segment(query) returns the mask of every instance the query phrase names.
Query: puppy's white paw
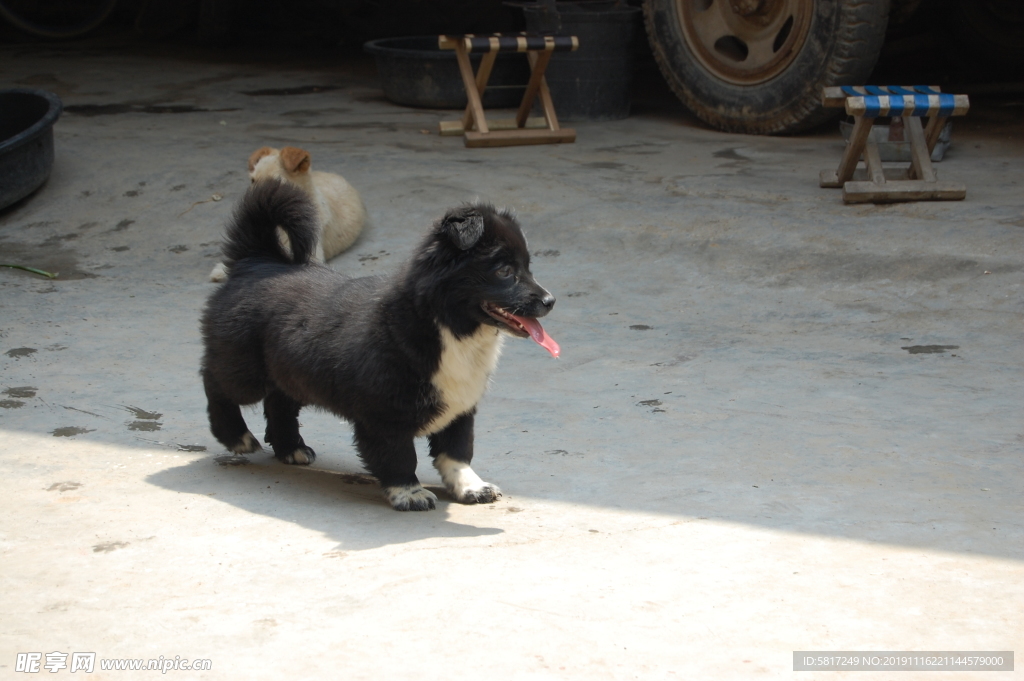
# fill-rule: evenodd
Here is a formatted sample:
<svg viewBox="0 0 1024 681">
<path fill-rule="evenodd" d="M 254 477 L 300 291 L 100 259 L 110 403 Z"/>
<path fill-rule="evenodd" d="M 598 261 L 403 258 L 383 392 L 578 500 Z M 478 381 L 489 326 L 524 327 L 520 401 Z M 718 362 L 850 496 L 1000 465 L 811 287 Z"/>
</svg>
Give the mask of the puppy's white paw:
<svg viewBox="0 0 1024 681">
<path fill-rule="evenodd" d="M 502 496 L 500 489 L 495 485 L 481 481 L 480 486 L 464 487 L 460 492 L 456 490 L 449 490 L 453 497 L 458 501 L 465 504 L 488 503 L 492 503 Z"/>
<path fill-rule="evenodd" d="M 209 276 L 210 282 L 220 283 L 226 280 L 228 276 L 226 265 L 222 262 L 216 265 L 212 270 Z"/>
<path fill-rule="evenodd" d="M 439 472 L 448 491 L 456 501 L 467 504 L 484 503 L 491 503 L 497 500 L 501 495 L 500 489 L 495 485 L 483 481 L 472 469 L 467 463 L 451 459 L 444 453 L 435 458 L 434 464 Z"/>
<path fill-rule="evenodd" d="M 247 431 L 234 446 L 228 448 L 229 450 L 236 454 L 246 454 L 261 450 L 262 448 L 258 441 L 252 433 Z"/>
<path fill-rule="evenodd" d="M 411 486 L 389 487 L 384 489 L 385 497 L 394 509 L 400 511 L 424 511 L 434 509 L 437 498 L 433 493 L 416 484 Z"/>
<path fill-rule="evenodd" d="M 283 463 L 295 465 L 310 465 L 316 460 L 316 454 L 312 449 L 305 446 L 297 448 L 293 451 L 282 456 L 277 456 Z"/>
</svg>

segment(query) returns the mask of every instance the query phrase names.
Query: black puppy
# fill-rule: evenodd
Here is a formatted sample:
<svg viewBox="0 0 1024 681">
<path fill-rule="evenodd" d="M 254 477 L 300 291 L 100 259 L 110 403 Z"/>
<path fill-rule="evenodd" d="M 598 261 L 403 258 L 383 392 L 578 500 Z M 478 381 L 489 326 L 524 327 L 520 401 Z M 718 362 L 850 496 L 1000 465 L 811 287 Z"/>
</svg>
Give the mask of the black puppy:
<svg viewBox="0 0 1024 681">
<path fill-rule="evenodd" d="M 472 471 L 474 413 L 498 361 L 504 333 L 534 339 L 556 357 L 560 349 L 536 320 L 551 311 L 556 299 L 532 278 L 526 239 L 512 214 L 479 203 L 451 210 L 435 224 L 412 258 L 394 275 L 352 279 L 310 261 L 318 227 L 315 208 L 299 189 L 273 180 L 254 184 L 236 209 L 224 248 L 230 278 L 211 296 L 201 322 L 205 348 L 202 370 L 212 434 L 232 452 L 247 453 L 261 448 L 243 420 L 239 407 L 263 401 L 267 427 L 265 437 L 279 460 L 289 464 L 310 464 L 316 456 L 299 435 L 298 412 L 306 404 L 328 410 L 353 423 L 355 443 L 364 465 L 378 479 L 390 504 L 397 510 L 434 509 L 436 497 L 417 480 L 414 437 L 427 436 L 434 463 L 451 495 L 462 503 L 493 502 L 501 492 Z"/>
</svg>

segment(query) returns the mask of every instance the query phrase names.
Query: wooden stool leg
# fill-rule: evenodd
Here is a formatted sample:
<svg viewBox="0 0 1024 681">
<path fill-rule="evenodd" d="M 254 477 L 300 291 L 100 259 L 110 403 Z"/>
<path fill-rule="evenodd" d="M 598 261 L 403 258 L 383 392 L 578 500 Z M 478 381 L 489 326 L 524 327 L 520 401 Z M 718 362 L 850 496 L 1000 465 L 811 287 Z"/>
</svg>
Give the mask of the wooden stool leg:
<svg viewBox="0 0 1024 681">
<path fill-rule="evenodd" d="M 560 127 L 551 96 L 549 88 L 546 81 L 546 77 L 542 75 L 539 90 L 539 95 L 544 115 L 544 118 L 550 130 L 559 130 Z M 536 65 L 537 57 L 536 53 L 528 53 L 528 58 L 532 69 Z"/>
<path fill-rule="evenodd" d="M 466 48 L 462 42 L 458 42 L 455 47 L 456 55 L 467 96 L 468 102 L 467 110 L 475 124 L 477 131 L 484 133 L 489 132 L 486 121 L 480 95 Z M 469 129 L 464 122 L 464 129 Z"/>
<path fill-rule="evenodd" d="M 874 140 L 868 138 L 865 147 L 864 156 L 868 171 L 872 182 L 877 185 L 884 185 L 886 181 L 880 156 L 878 145 Z"/>
<path fill-rule="evenodd" d="M 820 173 L 820 187 L 840 187 L 852 178 L 864 149 L 865 142 L 868 138 L 873 124 L 873 119 L 862 116 L 856 116 L 854 128 L 839 165 L 838 170 L 834 172 L 826 170 Z"/>
<path fill-rule="evenodd" d="M 936 145 L 941 132 L 949 117 L 944 117 L 932 116 L 925 130 L 925 137 L 927 144 L 928 152 L 930 157 Z"/>
<path fill-rule="evenodd" d="M 524 127 L 535 99 L 543 81 L 544 72 L 553 52 L 547 51 L 543 51 L 538 54 L 536 59 L 532 65 L 532 73 L 525 92 L 520 106 L 516 116 L 516 123 L 519 128 Z"/>
<path fill-rule="evenodd" d="M 911 169 L 908 175 L 910 179 L 917 179 L 929 182 L 936 182 L 936 177 L 930 159 L 930 153 L 919 117 L 903 116 L 905 130 L 909 135 L 911 147 Z"/>
<path fill-rule="evenodd" d="M 497 51 L 493 51 L 484 54 L 475 79 L 476 89 L 482 103 L 482 98 L 494 64 L 498 53 Z M 472 123 L 473 117 L 471 105 L 468 102 L 462 121 L 463 129 L 470 129 Z"/>
</svg>

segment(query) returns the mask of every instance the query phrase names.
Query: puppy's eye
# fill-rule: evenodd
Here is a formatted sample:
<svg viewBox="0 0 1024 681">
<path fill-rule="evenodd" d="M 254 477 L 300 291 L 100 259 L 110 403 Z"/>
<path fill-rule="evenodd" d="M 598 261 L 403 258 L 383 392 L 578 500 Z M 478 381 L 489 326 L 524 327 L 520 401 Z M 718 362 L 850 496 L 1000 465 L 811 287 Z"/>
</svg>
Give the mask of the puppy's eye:
<svg viewBox="0 0 1024 681">
<path fill-rule="evenodd" d="M 511 278 L 514 274 L 514 270 L 510 265 L 505 265 L 496 270 L 495 275 L 502 279 L 507 279 Z"/>
</svg>

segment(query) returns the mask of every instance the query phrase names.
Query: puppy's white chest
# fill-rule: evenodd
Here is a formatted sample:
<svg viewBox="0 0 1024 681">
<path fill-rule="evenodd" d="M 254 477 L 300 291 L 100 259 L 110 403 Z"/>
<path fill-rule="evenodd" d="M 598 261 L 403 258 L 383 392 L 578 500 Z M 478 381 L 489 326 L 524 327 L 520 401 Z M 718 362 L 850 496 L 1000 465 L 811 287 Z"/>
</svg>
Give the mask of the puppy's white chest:
<svg viewBox="0 0 1024 681">
<path fill-rule="evenodd" d="M 473 409 L 485 393 L 490 376 L 496 368 L 502 347 L 503 337 L 494 327 L 483 325 L 473 335 L 459 340 L 445 327 L 440 328 L 442 350 L 440 364 L 431 381 L 440 396 L 444 410 L 417 434 L 426 435 L 438 432 L 447 426 L 457 417 Z"/>
</svg>

